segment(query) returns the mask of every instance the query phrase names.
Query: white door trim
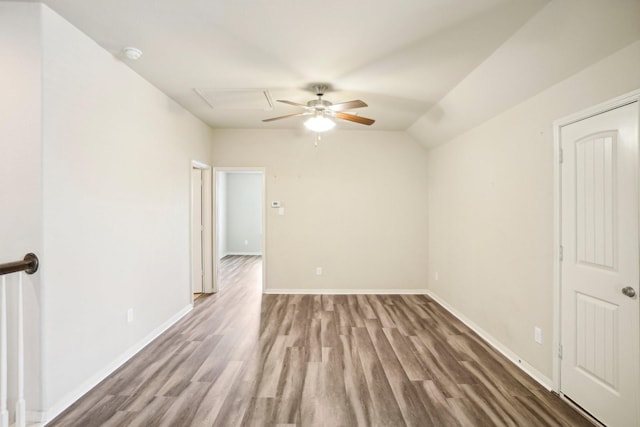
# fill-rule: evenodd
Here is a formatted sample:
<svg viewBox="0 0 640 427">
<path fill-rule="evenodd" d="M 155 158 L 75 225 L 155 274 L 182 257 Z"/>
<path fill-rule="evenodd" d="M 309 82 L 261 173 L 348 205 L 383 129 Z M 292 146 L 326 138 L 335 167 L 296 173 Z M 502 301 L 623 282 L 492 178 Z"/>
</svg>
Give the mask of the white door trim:
<svg viewBox="0 0 640 427">
<path fill-rule="evenodd" d="M 561 156 L 560 152 L 561 145 L 560 132 L 563 127 L 584 119 L 621 107 L 640 100 L 640 89 L 629 93 L 557 120 L 553 122 L 554 142 L 554 244 L 553 252 L 554 256 L 553 265 L 553 340 L 552 349 L 553 353 L 552 378 L 554 390 L 560 394 L 560 371 L 561 367 L 560 350 L 561 338 L 560 334 L 561 322 L 561 269 L 560 256 L 561 234 Z"/>
<path fill-rule="evenodd" d="M 213 263 L 212 242 L 213 238 L 212 219 L 212 210 L 213 206 L 212 201 L 212 167 L 204 163 L 192 159 L 189 170 L 196 168 L 202 170 L 202 221 L 204 226 L 202 246 L 203 270 L 203 293 L 213 293 Z M 191 192 L 193 185 L 190 174 L 190 262 L 192 266 L 193 248 L 193 233 L 194 227 L 192 210 L 194 201 Z M 192 287 L 193 279 L 193 268 L 190 266 L 190 277 L 189 286 L 191 302 L 193 303 L 193 291 Z"/>
<path fill-rule="evenodd" d="M 213 253 L 212 260 L 217 260 L 213 265 L 213 286 L 214 292 L 218 292 L 218 262 L 217 225 L 217 217 L 216 217 L 218 206 L 217 184 L 216 180 L 218 172 L 238 172 L 243 171 L 256 172 L 260 172 L 262 177 L 262 196 L 263 198 L 261 206 L 262 230 L 262 240 L 261 244 L 262 252 L 262 282 L 261 287 L 263 294 L 267 288 L 266 283 L 267 256 L 266 245 L 267 234 L 266 227 L 266 167 L 213 167 L 213 183 L 212 187 L 214 196 L 213 201 L 214 207 L 213 211 L 212 224 L 216 224 L 216 238 L 213 245 Z"/>
</svg>

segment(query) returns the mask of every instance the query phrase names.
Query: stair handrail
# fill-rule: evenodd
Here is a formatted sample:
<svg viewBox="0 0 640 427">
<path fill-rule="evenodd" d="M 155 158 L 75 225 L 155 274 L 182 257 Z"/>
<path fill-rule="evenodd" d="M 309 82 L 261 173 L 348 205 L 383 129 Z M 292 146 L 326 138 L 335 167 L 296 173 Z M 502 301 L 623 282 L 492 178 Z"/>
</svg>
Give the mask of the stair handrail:
<svg viewBox="0 0 640 427">
<path fill-rule="evenodd" d="M 23 271 L 28 274 L 34 274 L 38 270 L 39 264 L 39 260 L 37 256 L 33 253 L 27 253 L 23 259 L 23 260 L 1 264 L 0 265 L 0 276 L 17 272 Z"/>
</svg>

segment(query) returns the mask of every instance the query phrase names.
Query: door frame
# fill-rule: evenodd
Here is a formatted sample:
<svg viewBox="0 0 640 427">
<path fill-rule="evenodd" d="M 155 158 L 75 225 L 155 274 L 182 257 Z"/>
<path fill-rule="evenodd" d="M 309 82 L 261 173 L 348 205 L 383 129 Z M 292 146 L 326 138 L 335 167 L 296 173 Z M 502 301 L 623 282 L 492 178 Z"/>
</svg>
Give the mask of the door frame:
<svg viewBox="0 0 640 427">
<path fill-rule="evenodd" d="M 193 222 L 193 211 L 194 207 L 193 188 L 193 175 L 191 172 L 193 168 L 201 170 L 202 191 L 201 189 L 202 198 L 201 202 L 202 208 L 202 224 L 204 227 L 202 235 L 202 255 L 203 289 L 204 293 L 213 293 L 213 273 L 212 242 L 213 238 L 212 221 L 212 168 L 210 165 L 194 160 L 190 162 L 189 172 L 190 176 L 189 180 L 190 184 L 190 216 L 189 220 L 190 226 L 189 246 L 190 274 L 189 287 L 191 304 L 193 304 L 193 261 L 194 229 L 196 225 Z"/>
<path fill-rule="evenodd" d="M 561 386 L 561 345 L 562 341 L 561 332 L 561 314 L 562 308 L 561 293 L 562 289 L 561 276 L 561 261 L 560 263 L 562 230 L 561 223 L 562 196 L 561 187 L 561 141 L 561 131 L 563 127 L 577 122 L 635 102 L 640 102 L 640 90 L 636 90 L 562 118 L 553 122 L 554 156 L 554 212 L 553 285 L 553 332 L 552 349 L 553 353 L 552 376 L 553 390 L 562 395 Z M 640 126 L 638 126 L 637 137 L 640 142 Z M 640 193 L 637 201 L 640 205 Z M 587 412 L 590 408 L 584 408 Z"/>
<path fill-rule="evenodd" d="M 251 172 L 260 172 L 262 179 L 261 187 L 262 199 L 261 207 L 262 237 L 261 247 L 262 255 L 262 277 L 261 290 L 264 294 L 266 287 L 266 281 L 267 249 L 266 241 L 267 237 L 266 224 L 266 167 L 221 167 L 217 166 L 213 168 L 212 178 L 213 182 L 212 188 L 213 192 L 213 208 L 212 224 L 214 224 L 215 238 L 212 245 L 213 250 L 212 254 L 213 266 L 213 292 L 218 292 L 218 269 L 219 265 L 218 252 L 218 224 L 217 213 L 218 211 L 217 172 L 240 172 L 244 171 Z"/>
</svg>

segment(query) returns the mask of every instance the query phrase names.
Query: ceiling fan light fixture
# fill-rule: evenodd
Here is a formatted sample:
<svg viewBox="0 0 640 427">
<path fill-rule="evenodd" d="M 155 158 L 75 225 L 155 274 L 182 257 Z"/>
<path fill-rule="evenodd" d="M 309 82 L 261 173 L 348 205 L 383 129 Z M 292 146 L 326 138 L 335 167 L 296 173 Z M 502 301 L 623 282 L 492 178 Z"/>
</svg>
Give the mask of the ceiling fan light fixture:
<svg viewBox="0 0 640 427">
<path fill-rule="evenodd" d="M 334 121 L 323 115 L 317 115 L 308 119 L 304 124 L 306 128 L 310 130 L 318 133 L 327 131 L 333 129 L 336 125 Z"/>
<path fill-rule="evenodd" d="M 302 112 L 264 119 L 263 122 L 270 122 L 294 117 L 307 116 L 312 116 L 304 123 L 306 128 L 318 134 L 333 129 L 336 124 L 334 119 L 347 121 L 369 126 L 373 124 L 376 120 L 345 112 L 354 109 L 369 106 L 361 100 L 355 100 L 334 104 L 322 98 L 328 85 L 318 85 L 314 87 L 318 99 L 312 100 L 304 104 L 287 100 L 277 100 L 278 102 L 305 109 Z"/>
</svg>

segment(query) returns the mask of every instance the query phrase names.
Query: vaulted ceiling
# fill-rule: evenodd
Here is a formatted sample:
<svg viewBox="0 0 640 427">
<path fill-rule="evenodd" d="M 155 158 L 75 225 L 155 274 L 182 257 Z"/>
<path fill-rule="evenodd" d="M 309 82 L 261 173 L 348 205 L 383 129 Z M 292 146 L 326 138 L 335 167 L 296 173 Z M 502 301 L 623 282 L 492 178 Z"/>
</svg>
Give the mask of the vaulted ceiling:
<svg viewBox="0 0 640 427">
<path fill-rule="evenodd" d="M 301 126 L 302 118 L 263 123 L 261 119 L 298 112 L 297 108 L 272 101 L 272 110 L 268 100 L 286 99 L 304 104 L 314 96 L 309 90 L 311 83 L 326 82 L 332 86 L 326 98 L 334 102 L 362 99 L 370 105 L 357 113 L 377 120 L 370 130 L 407 130 L 426 145 L 434 145 L 536 93 L 640 37 L 640 0 L 325 0 L 321 1 L 301 0 L 43 0 L 49 6 L 154 85 L 214 128 L 249 128 L 256 129 L 295 128 Z M 134 46 L 144 51 L 141 59 L 132 62 L 121 53 L 124 46 Z M 348 129 L 366 129 L 361 125 L 344 122 L 339 126 Z"/>
</svg>

